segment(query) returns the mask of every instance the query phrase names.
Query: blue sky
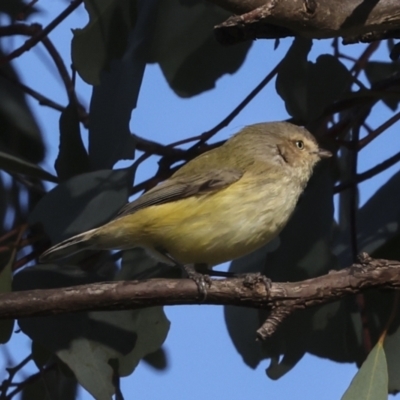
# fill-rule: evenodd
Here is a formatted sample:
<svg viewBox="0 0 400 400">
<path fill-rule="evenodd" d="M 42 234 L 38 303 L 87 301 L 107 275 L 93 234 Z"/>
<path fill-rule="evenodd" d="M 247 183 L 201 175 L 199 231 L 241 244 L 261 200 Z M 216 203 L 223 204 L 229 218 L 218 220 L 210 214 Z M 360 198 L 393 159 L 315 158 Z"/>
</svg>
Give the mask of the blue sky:
<svg viewBox="0 0 400 400">
<path fill-rule="evenodd" d="M 254 371 L 245 365 L 228 337 L 221 306 L 181 306 L 165 308 L 166 313 L 172 324 L 165 346 L 170 364 L 168 370 L 159 373 L 142 362 L 132 376 L 122 379 L 122 391 L 127 399 L 150 400 L 224 398 L 235 400 L 250 398 L 255 400 L 268 398 L 281 400 L 313 398 L 331 400 L 339 399 L 357 371 L 355 365 L 339 364 L 306 355 L 295 368 L 278 381 L 271 381 L 264 372 L 269 362 L 265 361 Z M 168 143 L 201 133 L 217 124 L 256 86 L 284 55 L 292 40 L 287 38 L 274 52 L 274 42 L 260 40 L 255 42 L 243 66 L 236 74 L 225 76 L 218 81 L 215 89 L 190 99 L 180 99 L 169 88 L 157 64 L 148 66 L 145 73 L 137 108 L 132 115 L 131 130 L 141 136 L 163 143 Z M 14 63 L 26 83 L 54 100 L 66 105 L 67 97 L 54 67 L 43 49 L 37 46 Z M 273 82 L 227 127 L 215 136 L 215 140 L 225 139 L 246 125 L 257 122 L 286 119 L 287 115 L 283 102 L 275 93 Z M 43 167 L 54 173 L 53 163 L 58 151 L 58 112 L 38 105 L 34 100 L 29 100 L 48 144 L 48 153 Z M 389 145 L 397 136 L 396 129 L 391 129 L 363 151 L 360 157 L 359 172 L 366 170 L 399 150 Z M 49 35 L 66 61 L 70 59 L 71 28 L 83 27 L 88 19 L 82 7 Z M 375 178 L 360 185 L 360 204 L 364 203 L 400 166 L 396 165 Z M 37 7 L 47 10 L 35 18 L 45 25 L 66 6 L 64 1 L 40 0 Z M 17 363 L 29 353 L 29 343 L 21 332 L 15 335 L 7 347 Z M 155 160 L 149 160 L 138 170 L 136 183 L 153 175 L 156 167 Z M 392 115 L 391 111 L 381 103 L 370 124 L 375 127 Z M 77 92 L 84 105 L 89 105 L 91 88 L 77 78 Z M 309 59 L 330 50 L 330 41 L 316 41 Z M 388 61 L 388 53 L 384 44 L 373 58 Z M 363 44 L 344 49 L 356 57 L 365 48 Z M 22 42 L 21 38 L 7 41 L 13 48 Z M 82 389 L 78 399 L 91 399 L 90 395 Z M 31 362 L 28 366 L 29 371 L 36 372 L 35 366 Z M 84 141 L 88 133 L 83 131 Z"/>
</svg>

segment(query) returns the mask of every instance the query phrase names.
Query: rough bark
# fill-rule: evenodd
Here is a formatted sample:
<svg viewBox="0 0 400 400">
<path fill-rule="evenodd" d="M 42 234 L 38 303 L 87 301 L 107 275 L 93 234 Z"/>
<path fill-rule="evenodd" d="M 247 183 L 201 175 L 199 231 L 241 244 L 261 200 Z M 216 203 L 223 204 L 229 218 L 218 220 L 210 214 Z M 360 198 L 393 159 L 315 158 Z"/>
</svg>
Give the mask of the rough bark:
<svg viewBox="0 0 400 400">
<path fill-rule="evenodd" d="M 339 271 L 333 271 L 323 276 L 299 282 L 273 283 L 266 285 L 264 280 L 255 276 L 251 279 L 245 277 L 220 280 L 213 280 L 203 304 L 222 305 L 233 305 L 257 308 L 263 308 L 271 310 L 270 316 L 258 331 L 259 337 L 263 339 L 273 334 L 285 317 L 298 310 L 335 301 L 345 296 L 358 294 L 370 288 L 391 289 L 400 289 L 400 262 L 371 258 L 364 254 L 360 258 L 360 263 Z M 33 290 L 9 293 L 0 295 L 0 319 L 6 319 L 50 315 L 83 311 L 115 310 L 141 308 L 159 305 L 180 305 L 199 304 L 199 293 L 195 283 L 187 279 L 176 280 L 170 279 L 152 279 L 143 281 L 125 281 L 96 283 L 79 286 L 44 290 Z"/>
<path fill-rule="evenodd" d="M 228 0 L 209 0 L 230 11 L 237 14 L 221 24 L 215 27 L 215 33 L 218 40 L 224 44 L 231 44 L 246 40 L 264 38 L 280 38 L 290 36 L 301 36 L 319 39 L 325 38 L 342 37 L 345 43 L 353 43 L 359 41 L 371 41 L 391 37 L 400 37 L 400 3 L 396 0 L 264 0 L 261 6 L 259 0 L 250 1 Z"/>
</svg>

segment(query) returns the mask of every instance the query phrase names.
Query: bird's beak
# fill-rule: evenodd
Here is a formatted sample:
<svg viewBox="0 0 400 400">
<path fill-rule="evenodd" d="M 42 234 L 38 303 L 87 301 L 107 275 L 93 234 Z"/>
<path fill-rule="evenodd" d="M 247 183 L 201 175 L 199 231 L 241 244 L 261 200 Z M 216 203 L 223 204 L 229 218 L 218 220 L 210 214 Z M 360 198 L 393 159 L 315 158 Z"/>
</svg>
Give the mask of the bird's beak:
<svg viewBox="0 0 400 400">
<path fill-rule="evenodd" d="M 318 149 L 317 153 L 320 158 L 327 158 L 332 157 L 332 153 L 330 151 L 323 149 L 319 148 L 319 151 Z"/>
</svg>

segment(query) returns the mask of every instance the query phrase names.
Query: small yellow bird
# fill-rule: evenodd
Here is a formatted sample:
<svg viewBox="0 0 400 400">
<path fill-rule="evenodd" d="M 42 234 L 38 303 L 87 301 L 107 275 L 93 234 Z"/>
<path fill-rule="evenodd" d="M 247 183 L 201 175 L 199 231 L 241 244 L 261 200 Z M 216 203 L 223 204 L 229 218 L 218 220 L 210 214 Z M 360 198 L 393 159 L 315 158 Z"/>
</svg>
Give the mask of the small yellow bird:
<svg viewBox="0 0 400 400">
<path fill-rule="evenodd" d="M 310 178 L 314 166 L 322 157 L 330 157 L 332 153 L 319 148 L 315 138 L 305 129 L 286 122 L 270 122 L 247 126 L 220 147 L 204 153 L 186 164 L 167 180 L 155 187 L 124 207 L 116 218 L 104 225 L 75 236 L 52 247 L 41 255 L 40 262 L 51 262 L 86 249 L 127 249 L 139 246 L 145 248 L 158 259 L 166 263 L 199 264 L 210 267 L 245 255 L 261 247 L 278 235 L 287 222 L 295 207 L 299 197 Z"/>
</svg>

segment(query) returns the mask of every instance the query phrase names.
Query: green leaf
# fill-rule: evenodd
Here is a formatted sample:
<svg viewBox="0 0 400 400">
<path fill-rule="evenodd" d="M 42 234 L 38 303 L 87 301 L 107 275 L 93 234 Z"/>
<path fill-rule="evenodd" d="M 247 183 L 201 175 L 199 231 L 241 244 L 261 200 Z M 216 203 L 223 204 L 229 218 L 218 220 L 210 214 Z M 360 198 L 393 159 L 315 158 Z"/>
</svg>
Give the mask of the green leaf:
<svg viewBox="0 0 400 400">
<path fill-rule="evenodd" d="M 327 54 L 322 55 L 318 57 L 315 63 L 307 61 L 307 57 L 312 45 L 310 40 L 302 38 L 296 38 L 287 53 L 279 69 L 276 84 L 276 88 L 278 93 L 285 102 L 286 109 L 291 116 L 300 121 L 308 122 L 316 119 L 322 114 L 326 107 L 330 105 L 339 98 L 349 86 L 351 79 L 351 75 L 347 68 L 335 57 Z"/>
<path fill-rule="evenodd" d="M 400 391 L 400 377 L 398 372 L 400 367 L 400 328 L 397 322 L 397 328 L 386 336 L 384 343 L 384 349 L 386 356 L 387 365 L 388 371 L 388 392 L 395 394 Z M 393 308 L 393 301 L 391 305 Z"/>
<path fill-rule="evenodd" d="M 115 388 L 112 382 L 113 374 L 113 370 L 109 364 L 110 354 L 100 345 L 95 342 L 91 342 L 84 338 L 77 338 L 70 343 L 68 349 L 61 349 L 57 352 L 57 356 L 71 368 L 80 384 L 98 400 L 110 400 L 115 392 Z"/>
<path fill-rule="evenodd" d="M 0 66 L 0 124 L 1 128 L 0 143 L 0 150 L 12 154 L 21 156 L 22 158 L 34 163 L 42 161 L 44 154 L 44 146 L 41 134 L 38 126 L 33 115 L 26 102 L 24 93 L 18 87 L 18 86 L 10 81 L 11 80 L 18 82 L 21 81 L 9 62 Z M 5 55 L 0 51 L 0 59 Z"/>
<path fill-rule="evenodd" d="M 137 336 L 136 344 L 131 352 L 125 355 L 118 357 L 119 361 L 119 367 L 118 371 L 121 376 L 127 376 L 132 373 L 142 358 L 149 354 L 152 354 L 159 350 L 166 338 L 170 327 L 170 323 L 166 317 L 162 307 L 154 307 L 145 309 L 133 311 L 131 312 L 133 323 L 132 329 L 136 332 Z"/>
<path fill-rule="evenodd" d="M 82 141 L 80 130 L 80 123 L 77 106 L 70 103 L 61 113 L 59 125 L 60 125 L 60 138 L 59 153 L 55 163 L 55 168 L 60 179 L 60 181 L 64 181 L 72 177 L 90 171 L 90 166 L 89 159 L 85 148 Z"/>
<path fill-rule="evenodd" d="M 164 0 L 159 5 L 156 22 L 156 29 L 148 62 L 155 62 L 159 63 L 164 75 L 172 89 L 181 97 L 190 97 L 215 87 L 216 80 L 226 73 L 234 74 L 242 64 L 251 45 L 250 41 L 236 46 L 224 47 L 219 44 L 214 36 L 213 27 L 229 17 L 230 13 L 213 4 L 197 0 L 192 1 Z"/>
<path fill-rule="evenodd" d="M 41 199 L 30 215 L 29 224 L 41 223 L 50 239 L 55 243 L 74 235 L 101 225 L 109 221 L 126 203 L 129 196 L 132 182 L 132 172 L 129 168 L 119 170 L 103 170 L 79 175 L 57 186 Z"/>
<path fill-rule="evenodd" d="M 16 156 L 0 151 L 0 168 L 8 172 L 17 173 L 36 178 L 56 183 L 59 180 L 55 176 L 44 170 L 40 167 L 30 162 L 25 160 L 20 157 Z"/>
<path fill-rule="evenodd" d="M 385 62 L 371 61 L 366 64 L 365 69 L 365 74 L 371 85 L 375 84 L 381 81 L 389 78 L 399 72 L 400 68 L 400 62 L 391 62 L 387 63 Z M 399 94 L 395 92 L 390 94 L 390 96 L 383 96 L 382 101 L 394 112 L 398 107 L 400 99 Z"/>
<path fill-rule="evenodd" d="M 362 366 L 353 379 L 349 387 L 346 391 L 341 400 L 387 400 L 388 396 L 388 373 L 385 352 L 380 342 L 378 342 L 372 350 L 365 361 Z"/>
<path fill-rule="evenodd" d="M 76 29 L 73 31 L 74 35 L 72 42 L 72 58 L 74 66 L 82 78 L 89 84 L 96 85 L 100 83 L 100 72 L 109 68 L 112 60 L 121 58 L 124 53 L 128 43 L 128 34 L 135 25 L 137 17 L 137 0 L 123 0 L 119 1 L 109 0 L 85 0 L 84 3 L 89 15 L 89 22 L 84 29 Z"/>
</svg>

